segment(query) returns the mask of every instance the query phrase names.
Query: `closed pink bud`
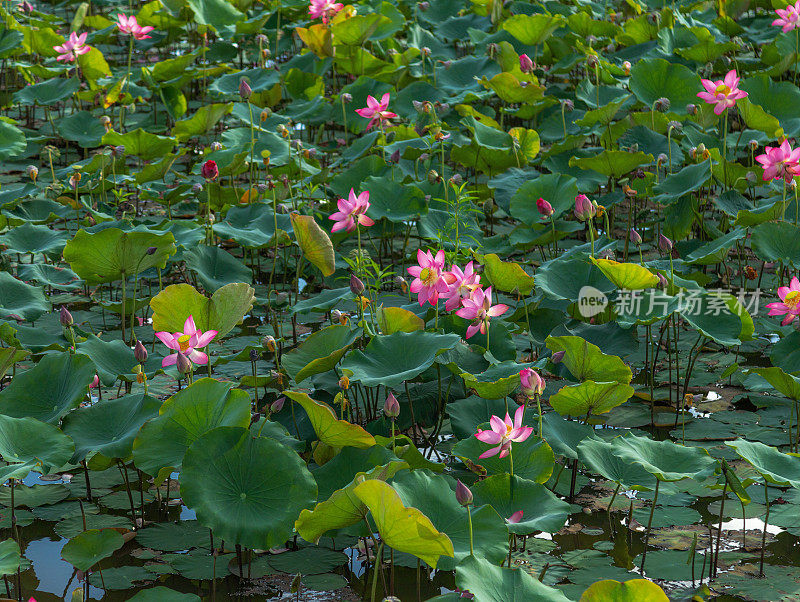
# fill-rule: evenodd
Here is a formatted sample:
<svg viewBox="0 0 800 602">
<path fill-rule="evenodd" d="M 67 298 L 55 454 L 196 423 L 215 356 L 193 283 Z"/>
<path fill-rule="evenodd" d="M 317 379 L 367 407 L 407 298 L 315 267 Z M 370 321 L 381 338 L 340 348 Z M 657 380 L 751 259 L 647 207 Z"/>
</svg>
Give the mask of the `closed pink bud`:
<svg viewBox="0 0 800 602">
<path fill-rule="evenodd" d="M 575 200 L 575 208 L 574 213 L 577 219 L 581 221 L 587 221 L 595 216 L 596 212 L 596 207 L 588 197 L 584 194 L 579 194 Z"/>
<path fill-rule="evenodd" d="M 392 392 L 389 393 L 384 405 L 384 414 L 388 417 L 393 419 L 399 416 L 400 410 L 399 404 L 396 398 Z"/>
<path fill-rule="evenodd" d="M 537 201 L 537 208 L 540 214 L 545 217 L 550 217 L 554 212 L 552 205 L 547 201 L 540 197 Z"/>
<path fill-rule="evenodd" d="M 459 504 L 463 506 L 469 506 L 473 501 L 473 495 L 470 489 L 459 480 L 457 482 L 455 493 L 456 498 Z"/>
<path fill-rule="evenodd" d="M 629 230 L 629 240 L 633 243 L 637 245 L 639 245 L 642 243 L 642 239 L 640 234 L 634 229 Z"/>
<path fill-rule="evenodd" d="M 554 364 L 558 364 L 562 362 L 565 354 L 564 350 L 553 353 L 551 357 L 551 362 Z"/>
<path fill-rule="evenodd" d="M 658 247 L 662 252 L 667 253 L 671 251 L 673 247 L 673 244 L 671 240 L 662 234 L 659 234 L 658 241 Z"/>
<path fill-rule="evenodd" d="M 530 368 L 525 368 L 519 372 L 521 389 L 523 394 L 527 397 L 531 398 L 543 392 L 545 387 L 545 382 L 537 372 Z"/>
<path fill-rule="evenodd" d="M 287 397 L 282 396 L 273 401 L 270 407 L 270 411 L 273 413 L 279 413 L 283 407 Z"/>
<path fill-rule="evenodd" d="M 219 170 L 217 165 L 214 160 L 207 160 L 203 165 L 201 169 L 201 176 L 207 180 L 215 180 L 219 175 Z"/>
<path fill-rule="evenodd" d="M 530 73 L 533 71 L 534 65 L 533 61 L 529 58 L 527 54 L 522 54 L 519 58 L 520 69 L 524 73 Z"/>
</svg>

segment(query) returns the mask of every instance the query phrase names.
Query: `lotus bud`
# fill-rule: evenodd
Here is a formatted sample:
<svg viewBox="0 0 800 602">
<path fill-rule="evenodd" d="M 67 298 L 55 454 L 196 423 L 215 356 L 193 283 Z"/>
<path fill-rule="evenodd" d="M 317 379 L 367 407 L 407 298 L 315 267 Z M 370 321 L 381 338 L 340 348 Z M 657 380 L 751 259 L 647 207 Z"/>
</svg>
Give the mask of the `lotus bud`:
<svg viewBox="0 0 800 602">
<path fill-rule="evenodd" d="M 534 66 L 533 62 L 527 54 L 523 54 L 519 56 L 519 60 L 520 68 L 522 72 L 528 74 L 533 72 Z"/>
<path fill-rule="evenodd" d="M 349 388 L 350 382 L 348 377 L 345 375 L 339 379 L 338 383 L 340 388 L 344 390 L 350 389 Z"/>
<path fill-rule="evenodd" d="M 73 317 L 66 307 L 62 305 L 60 309 L 59 319 L 62 326 L 69 327 L 73 325 L 74 323 Z"/>
<path fill-rule="evenodd" d="M 440 179 L 440 177 L 437 171 L 432 169 L 427 173 L 427 179 L 429 184 L 432 185 L 436 184 Z"/>
<path fill-rule="evenodd" d="M 459 504 L 463 506 L 467 506 L 473 503 L 473 495 L 470 489 L 460 480 L 458 480 L 456 485 L 455 496 Z"/>
<path fill-rule="evenodd" d="M 661 251 L 665 253 L 669 253 L 672 249 L 673 245 L 672 241 L 663 234 L 659 234 L 658 239 L 658 246 Z"/>
<path fill-rule="evenodd" d="M 540 214 L 544 217 L 549 217 L 554 214 L 554 210 L 551 204 L 547 201 L 540 197 L 537 201 L 537 209 Z"/>
<path fill-rule="evenodd" d="M 395 164 L 399 163 L 400 157 L 400 150 L 398 149 L 391 153 L 389 160 L 390 162 Z"/>
<path fill-rule="evenodd" d="M 519 372 L 520 380 L 520 387 L 523 394 L 529 398 L 533 398 L 543 392 L 545 387 L 545 382 L 537 372 L 530 368 L 524 368 Z"/>
<path fill-rule="evenodd" d="M 281 396 L 276 399 L 270 406 L 271 413 L 276 413 L 280 412 L 284 405 L 287 397 Z"/>
<path fill-rule="evenodd" d="M 219 170 L 215 161 L 211 160 L 207 160 L 202 166 L 201 171 L 201 176 L 208 181 L 212 181 L 217 179 L 219 175 Z"/>
<path fill-rule="evenodd" d="M 659 284 L 659 288 L 664 289 L 666 290 L 668 286 L 668 282 L 664 276 L 662 274 L 658 273 Z"/>
<path fill-rule="evenodd" d="M 554 365 L 560 364 L 563 360 L 565 353 L 564 349 L 563 351 L 554 352 L 551 357 L 550 360 Z"/>
<path fill-rule="evenodd" d="M 248 100 L 252 94 L 252 90 L 246 78 L 240 78 L 239 89 L 238 89 L 240 97 L 244 100 Z"/>
<path fill-rule="evenodd" d="M 270 352 L 275 352 L 276 348 L 276 342 L 274 337 L 270 335 L 266 335 L 262 340 L 262 346 Z"/>
<path fill-rule="evenodd" d="M 622 65 L 625 75 L 626 76 L 630 76 L 631 68 L 631 63 L 628 61 L 624 61 Z"/>
<path fill-rule="evenodd" d="M 665 112 L 669 110 L 671 105 L 670 100 L 665 97 L 660 97 L 655 101 L 654 106 L 655 110 L 661 112 Z"/>
<path fill-rule="evenodd" d="M 361 280 L 353 273 L 351 273 L 349 286 L 351 291 L 354 295 L 360 295 L 365 290 L 365 286 L 362 280 Z"/>
<path fill-rule="evenodd" d="M 98 374 L 96 373 L 92 381 L 89 386 L 89 389 L 93 389 L 98 388 L 100 383 Z"/>
<path fill-rule="evenodd" d="M 179 373 L 184 375 L 192 371 L 192 363 L 186 355 L 179 351 L 176 363 L 176 367 Z"/>
<path fill-rule="evenodd" d="M 35 183 L 37 179 L 38 175 L 38 168 L 35 166 L 31 165 L 27 167 L 27 173 L 30 179 Z"/>
<path fill-rule="evenodd" d="M 630 229 L 629 234 L 629 240 L 637 246 L 642 244 L 642 238 L 640 234 L 634 229 Z"/>
<path fill-rule="evenodd" d="M 384 404 L 384 413 L 388 418 L 394 419 L 398 417 L 400 412 L 399 404 L 394 394 L 390 391 Z"/>
<path fill-rule="evenodd" d="M 344 93 L 342 94 L 341 95 L 341 101 L 344 103 L 348 103 L 352 102 L 353 98 L 351 94 L 349 93 Z"/>
<path fill-rule="evenodd" d="M 136 344 L 134 348 L 134 355 L 137 361 L 142 364 L 146 361 L 148 357 L 148 353 L 146 349 L 141 340 L 137 340 Z"/>
<path fill-rule="evenodd" d="M 575 199 L 575 205 L 574 214 L 579 221 L 587 221 L 596 215 L 596 207 L 585 194 L 579 194 Z"/>
<path fill-rule="evenodd" d="M 696 104 L 692 104 L 691 103 L 686 105 L 686 112 L 690 115 L 696 115 L 698 111 Z"/>
</svg>

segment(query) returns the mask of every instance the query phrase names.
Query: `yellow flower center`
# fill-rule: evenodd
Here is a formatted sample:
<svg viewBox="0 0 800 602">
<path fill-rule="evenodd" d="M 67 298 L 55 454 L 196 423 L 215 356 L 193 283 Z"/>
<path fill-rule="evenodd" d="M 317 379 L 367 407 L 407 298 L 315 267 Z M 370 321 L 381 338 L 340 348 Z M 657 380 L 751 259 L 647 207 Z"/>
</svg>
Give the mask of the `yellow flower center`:
<svg viewBox="0 0 800 602">
<path fill-rule="evenodd" d="M 513 428 L 513 426 L 511 425 L 506 425 L 506 436 L 508 436 L 511 432 Z"/>
<path fill-rule="evenodd" d="M 437 270 L 429 268 L 424 268 L 421 272 L 419 278 L 425 285 L 429 286 L 433 285 L 436 281 L 438 277 Z"/>
<path fill-rule="evenodd" d="M 189 348 L 189 343 L 191 339 L 191 335 L 184 335 L 179 336 L 178 341 L 181 352 L 186 352 Z"/>
<path fill-rule="evenodd" d="M 784 300 L 784 304 L 790 308 L 795 309 L 800 303 L 800 291 L 790 291 L 786 296 Z"/>
<path fill-rule="evenodd" d="M 727 96 L 731 91 L 731 90 L 726 84 L 722 83 L 721 84 L 717 86 L 715 92 L 718 94 L 723 94 Z"/>
</svg>

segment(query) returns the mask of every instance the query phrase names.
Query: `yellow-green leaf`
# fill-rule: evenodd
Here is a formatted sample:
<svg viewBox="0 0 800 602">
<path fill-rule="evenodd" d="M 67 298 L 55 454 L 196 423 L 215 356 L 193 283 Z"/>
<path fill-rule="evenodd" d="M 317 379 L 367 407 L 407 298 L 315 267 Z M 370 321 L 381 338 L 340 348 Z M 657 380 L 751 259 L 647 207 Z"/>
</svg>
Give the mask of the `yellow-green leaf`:
<svg viewBox="0 0 800 602">
<path fill-rule="evenodd" d="M 379 325 L 383 333 L 388 335 L 399 331 L 406 332 L 411 332 L 424 329 L 424 321 L 411 311 L 398 307 L 379 307 L 378 314 Z"/>
<path fill-rule="evenodd" d="M 580 598 L 580 602 L 668 602 L 668 598 L 661 587 L 646 579 L 634 579 L 624 582 L 612 580 L 605 580 L 596 582 L 587 589 Z"/>
<path fill-rule="evenodd" d="M 494 288 L 501 291 L 508 292 L 513 292 L 517 291 L 523 295 L 529 295 L 534 286 L 534 277 L 527 274 L 520 265 L 514 262 L 504 262 L 495 254 L 488 254 L 479 258 L 484 267 L 484 274 Z"/>
<path fill-rule="evenodd" d="M 419 558 L 435 569 L 440 556 L 454 557 L 453 544 L 447 535 L 438 531 L 427 517 L 418 509 L 404 506 L 398 494 L 391 486 L 380 480 L 367 480 L 358 485 L 354 490 L 355 495 L 369 508 L 384 543 L 395 550 L 408 553 Z"/>
<path fill-rule="evenodd" d="M 332 408 L 326 404 L 312 399 L 305 392 L 285 391 L 285 395 L 302 406 L 306 412 L 319 440 L 333 447 L 343 447 L 347 446 L 366 449 L 376 444 L 374 437 L 359 426 L 337 418 Z"/>
<path fill-rule="evenodd" d="M 608 259 L 596 259 L 592 258 L 592 262 L 602 271 L 605 276 L 615 284 L 618 288 L 628 290 L 638 290 L 655 287 L 659 281 L 658 277 L 646 268 L 638 264 L 630 263 L 623 263 Z"/>
<path fill-rule="evenodd" d="M 391 477 L 400 470 L 409 467 L 406 462 L 394 461 L 382 466 L 378 466 L 367 472 L 360 472 L 356 474 L 352 482 L 346 486 L 333 492 L 329 499 L 319 503 L 312 510 L 304 509 L 295 523 L 295 527 L 300 536 L 308 542 L 317 543 L 321 536 L 330 530 L 343 528 L 358 523 L 366 516 L 368 509 L 354 493 L 356 486 L 367 480 L 376 479 L 384 481 Z"/>
<path fill-rule="evenodd" d="M 316 222 L 312 216 L 298 214 L 293 212 L 290 217 L 297 242 L 305 257 L 322 272 L 323 276 L 329 276 L 335 272 L 335 255 L 333 246 L 327 234 Z"/>
</svg>

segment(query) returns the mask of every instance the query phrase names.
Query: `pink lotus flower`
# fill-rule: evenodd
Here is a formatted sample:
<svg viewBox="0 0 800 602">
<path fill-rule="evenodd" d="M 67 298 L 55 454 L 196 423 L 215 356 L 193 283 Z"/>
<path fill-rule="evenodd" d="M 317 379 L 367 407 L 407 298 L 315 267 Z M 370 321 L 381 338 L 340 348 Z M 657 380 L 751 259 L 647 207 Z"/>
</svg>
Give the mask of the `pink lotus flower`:
<svg viewBox="0 0 800 602">
<path fill-rule="evenodd" d="M 772 22 L 772 26 L 780 26 L 784 33 L 792 30 L 798 27 L 798 22 L 800 19 L 800 0 L 797 0 L 794 4 L 790 4 L 784 9 L 776 9 L 775 11 L 779 17 Z"/>
<path fill-rule="evenodd" d="M 780 324 L 785 325 L 789 325 L 800 313 L 800 281 L 797 277 L 793 277 L 789 287 L 779 287 L 777 291 L 781 301 L 768 304 L 766 307 L 770 310 L 768 314 L 770 316 L 786 315 Z"/>
<path fill-rule="evenodd" d="M 453 276 L 444 271 L 445 254 L 443 250 L 439 250 L 434 258 L 430 251 L 424 252 L 419 248 L 417 255 L 418 265 L 407 268 L 408 273 L 415 278 L 410 287 L 411 292 L 417 294 L 420 306 L 428 302 L 435 306 L 440 296 L 448 292 Z"/>
<path fill-rule="evenodd" d="M 89 390 L 99 387 L 100 382 L 99 380 L 99 376 L 96 372 L 92 381 L 89 386 Z"/>
<path fill-rule="evenodd" d="M 479 455 L 479 460 L 499 454 L 500 459 L 508 455 L 512 442 L 523 442 L 530 436 L 533 430 L 531 426 L 522 426 L 522 420 L 524 412 L 524 406 L 519 406 L 515 413 L 514 422 L 507 413 L 504 421 L 494 414 L 490 419 L 491 430 L 485 430 L 479 429 L 475 435 L 480 441 L 496 446 Z"/>
<path fill-rule="evenodd" d="M 506 520 L 507 523 L 514 524 L 518 523 L 522 520 L 523 516 L 523 510 L 519 510 L 515 512 L 509 517 Z"/>
<path fill-rule="evenodd" d="M 388 111 L 388 107 L 391 93 L 386 92 L 379 103 L 372 95 L 367 95 L 367 108 L 356 109 L 356 113 L 362 117 L 370 119 L 366 130 L 371 129 L 374 125 L 379 124 L 384 125 L 389 119 L 398 117 L 395 113 Z"/>
<path fill-rule="evenodd" d="M 58 54 L 56 61 L 74 62 L 79 55 L 83 55 L 91 50 L 90 46 L 84 45 L 88 34 L 86 32 L 79 35 L 73 31 L 63 45 L 59 45 L 52 47 Z"/>
<path fill-rule="evenodd" d="M 311 0 L 309 4 L 309 14 L 313 19 L 322 18 L 323 23 L 325 24 L 345 6 L 341 3 L 330 0 Z"/>
<path fill-rule="evenodd" d="M 218 333 L 216 330 L 209 330 L 204 333 L 196 328 L 193 318 L 191 314 L 185 321 L 183 332 L 170 333 L 166 331 L 156 332 L 156 336 L 169 348 L 175 351 L 162 360 L 162 367 L 166 367 L 177 363 L 179 351 L 195 364 L 204 365 L 209 361 L 207 354 L 197 350 L 197 348 L 204 348 L 211 342 Z"/>
<path fill-rule="evenodd" d="M 737 100 L 747 97 L 749 95 L 738 88 L 740 80 L 735 69 L 729 71 L 723 80 L 718 80 L 714 81 L 706 79 L 701 79 L 701 83 L 706 91 L 700 92 L 696 95 L 710 104 L 715 104 L 714 113 L 720 115 L 728 108 L 735 106 Z"/>
<path fill-rule="evenodd" d="M 356 195 L 352 187 L 348 199 L 341 198 L 337 201 L 338 211 L 328 217 L 336 222 L 332 228 L 332 232 L 344 230 L 347 232 L 351 232 L 356 229 L 357 225 L 370 226 L 374 225 L 374 221 L 365 214 L 370 206 L 368 190 Z"/>
<path fill-rule="evenodd" d="M 534 370 L 530 368 L 524 368 L 519 373 L 522 393 L 527 397 L 532 398 L 536 395 L 541 395 L 545 387 L 545 382 L 539 374 Z"/>
<path fill-rule="evenodd" d="M 464 299 L 468 299 L 475 288 L 479 286 L 481 277 L 480 275 L 474 272 L 473 262 L 469 261 L 463 272 L 458 266 L 453 265 L 449 274 L 453 281 L 449 283 L 448 291 L 442 296 L 448 298 L 445 307 L 445 311 L 452 311 L 460 307 Z"/>
<path fill-rule="evenodd" d="M 136 16 L 132 16 L 128 17 L 123 14 L 118 14 L 116 24 L 120 31 L 120 32 L 132 35 L 137 40 L 148 39 L 152 37 L 147 34 L 155 29 L 151 26 L 143 26 L 139 25 Z"/>
<path fill-rule="evenodd" d="M 492 294 L 492 290 L 489 286 L 485 291 L 480 287 L 476 287 L 472 292 L 470 298 L 462 300 L 463 307 L 456 312 L 456 315 L 474 321 L 467 329 L 465 338 L 470 339 L 478 330 L 482 334 L 486 334 L 487 328 L 489 321 L 492 317 L 497 317 L 503 314 L 509 309 L 507 305 L 503 304 L 497 304 L 493 306 L 491 302 Z"/>
<path fill-rule="evenodd" d="M 800 171 L 800 147 L 793 150 L 788 141 L 784 140 L 779 146 L 775 147 L 767 146 L 764 150 L 764 154 L 759 155 L 755 158 L 762 166 L 764 170 L 762 178 L 765 182 L 774 179 L 783 179 L 786 183 L 790 183 L 795 175 Z"/>
</svg>

